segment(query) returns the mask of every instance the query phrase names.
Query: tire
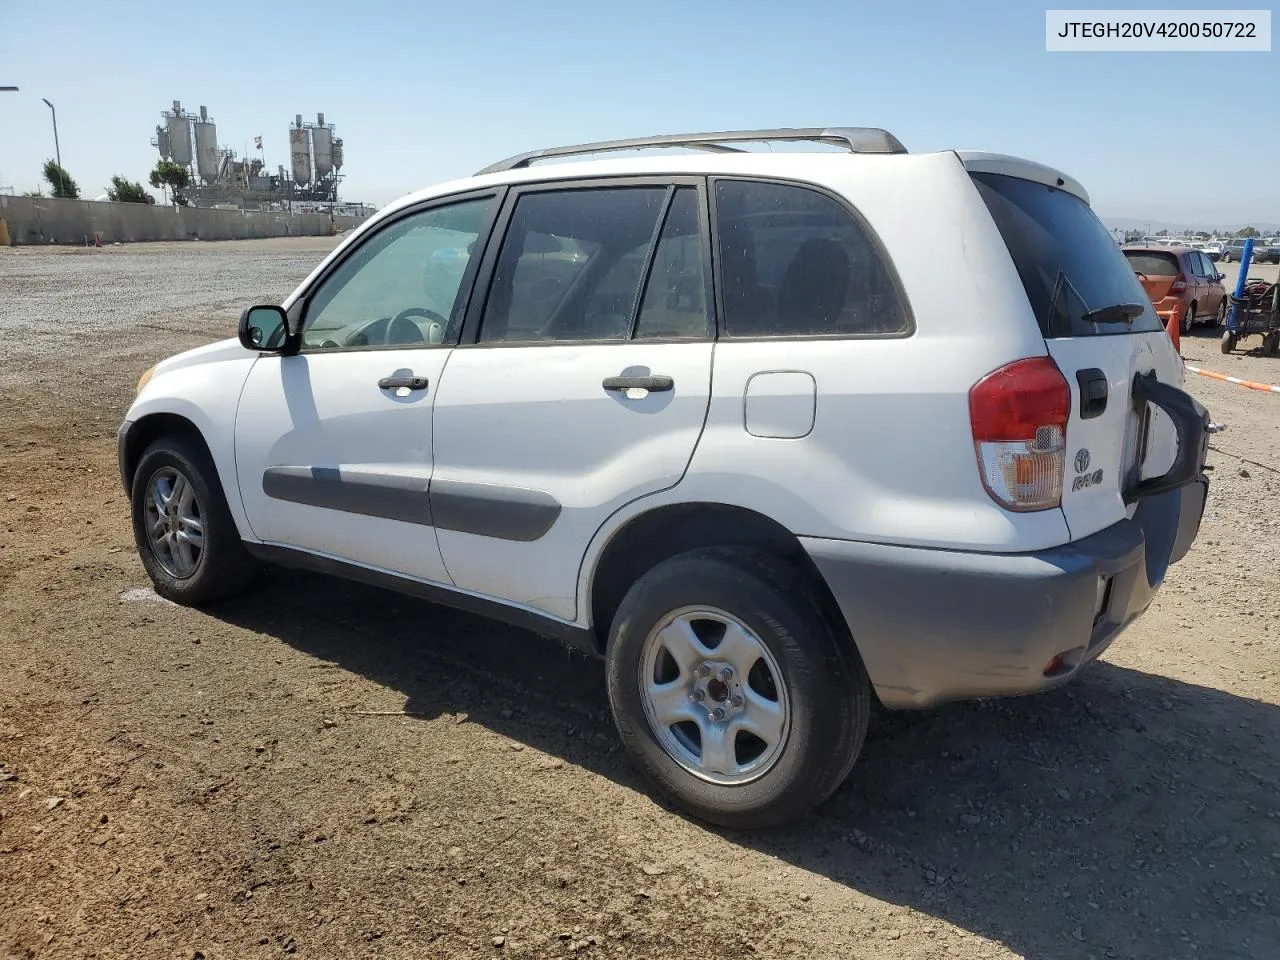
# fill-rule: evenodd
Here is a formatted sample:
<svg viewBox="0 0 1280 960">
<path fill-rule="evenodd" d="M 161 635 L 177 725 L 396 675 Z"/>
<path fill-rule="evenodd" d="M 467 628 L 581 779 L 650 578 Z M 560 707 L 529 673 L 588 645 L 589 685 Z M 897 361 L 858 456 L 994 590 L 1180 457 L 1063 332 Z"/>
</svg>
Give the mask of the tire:
<svg viewBox="0 0 1280 960">
<path fill-rule="evenodd" d="M 1220 301 L 1219 308 L 1212 318 L 1206 321 L 1207 325 L 1212 329 L 1218 329 L 1225 325 L 1228 309 L 1227 297 L 1225 295 Z"/>
<path fill-rule="evenodd" d="M 1196 303 L 1193 301 L 1187 308 L 1180 323 L 1180 333 L 1185 336 L 1191 333 L 1195 323 L 1195 317 Z"/>
<path fill-rule="evenodd" d="M 1221 354 L 1229 354 L 1234 348 L 1236 344 L 1236 337 L 1230 331 L 1226 331 L 1222 335 L 1220 342 Z"/>
<path fill-rule="evenodd" d="M 833 625 L 802 573 L 771 556 L 737 548 L 717 548 L 688 552 L 657 565 L 630 588 L 613 619 L 606 656 L 609 700 L 619 735 L 640 770 L 659 792 L 693 817 L 733 829 L 762 829 L 794 821 L 828 798 L 847 776 L 864 742 L 873 694 L 862 662 L 844 630 Z M 769 722 L 756 727 L 765 737 L 755 738 L 747 731 L 735 732 L 721 755 L 732 772 L 717 771 L 703 746 L 703 731 L 733 730 L 738 722 L 749 724 L 763 703 L 780 733 L 772 738 Z M 647 679 L 669 681 L 671 715 L 700 717 L 698 721 L 658 722 L 660 695 L 645 692 Z M 679 667 L 662 640 L 662 635 L 680 638 L 686 666 Z M 717 703 L 736 716 L 716 724 L 712 711 Z M 724 649 L 730 639 L 745 657 Z M 697 672 L 710 661 L 709 680 Z M 728 675 L 719 672 L 729 663 L 737 665 Z M 713 636 L 721 627 L 725 639 Z"/>
<path fill-rule="evenodd" d="M 228 508 L 214 464 L 201 444 L 183 436 L 172 435 L 159 438 L 144 451 L 134 475 L 131 496 L 135 544 L 158 595 L 183 605 L 198 605 L 240 594 L 251 584 L 260 568 L 245 549 Z M 158 523 L 181 541 L 177 546 L 171 534 L 167 546 L 154 543 L 148 531 Z M 174 512 L 159 516 L 157 493 L 162 498 L 167 488 L 171 500 L 176 501 Z M 193 542 L 198 528 L 199 546 Z"/>
</svg>

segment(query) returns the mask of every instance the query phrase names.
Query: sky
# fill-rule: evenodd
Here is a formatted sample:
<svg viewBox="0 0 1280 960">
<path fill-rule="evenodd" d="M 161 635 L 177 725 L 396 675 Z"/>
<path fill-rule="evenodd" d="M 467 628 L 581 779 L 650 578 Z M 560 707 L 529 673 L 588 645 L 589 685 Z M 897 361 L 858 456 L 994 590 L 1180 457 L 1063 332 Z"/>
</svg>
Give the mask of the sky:
<svg viewBox="0 0 1280 960">
<path fill-rule="evenodd" d="M 913 150 L 982 149 L 1038 160 L 1071 174 L 1085 185 L 1100 216 L 1158 223 L 1199 224 L 1280 223 L 1279 42 L 1270 53 L 1050 53 L 1045 51 L 1045 3 L 1001 2 L 662 0 L 625 3 L 591 0 L 452 2 L 364 0 L 187 5 L 147 0 L 64 0 L 56 4 L 0 0 L 0 85 L 18 85 L 18 93 L 0 93 L 0 187 L 33 190 L 54 148 L 48 98 L 56 107 L 62 160 L 89 199 L 104 193 L 113 173 L 144 182 L 159 156 L 150 143 L 161 114 L 176 98 L 192 113 L 207 105 L 221 143 L 240 151 L 261 133 L 269 168 L 288 163 L 287 128 L 299 112 L 309 121 L 321 110 L 345 143 L 343 199 L 382 205 L 416 188 L 467 175 L 505 156 L 544 146 L 663 133 L 788 126 L 882 126 Z M 1213 8 L 1205 1 L 1166 8 Z"/>
</svg>

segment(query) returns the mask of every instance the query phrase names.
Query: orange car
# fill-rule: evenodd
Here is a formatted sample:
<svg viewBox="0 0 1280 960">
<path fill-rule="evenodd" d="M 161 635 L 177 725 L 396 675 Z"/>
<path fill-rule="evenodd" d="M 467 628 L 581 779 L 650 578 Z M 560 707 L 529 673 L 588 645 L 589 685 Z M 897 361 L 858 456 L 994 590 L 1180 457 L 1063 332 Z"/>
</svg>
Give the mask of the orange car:
<svg viewBox="0 0 1280 960">
<path fill-rule="evenodd" d="M 1229 299 L 1221 282 L 1225 277 L 1203 252 L 1189 247 L 1175 246 L 1126 246 L 1122 250 L 1141 282 L 1167 329 L 1176 330 L 1183 335 L 1188 334 L 1197 321 L 1218 327 L 1225 322 Z"/>
</svg>

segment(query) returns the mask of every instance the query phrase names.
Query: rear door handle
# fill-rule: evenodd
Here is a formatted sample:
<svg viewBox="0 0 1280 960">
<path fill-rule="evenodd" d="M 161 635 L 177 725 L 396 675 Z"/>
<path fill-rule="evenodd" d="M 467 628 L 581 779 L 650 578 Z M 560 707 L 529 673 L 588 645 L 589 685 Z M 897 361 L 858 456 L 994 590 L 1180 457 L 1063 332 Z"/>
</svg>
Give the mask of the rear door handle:
<svg viewBox="0 0 1280 960">
<path fill-rule="evenodd" d="M 671 391 L 674 386 L 674 381 L 670 376 L 656 375 L 650 376 L 618 376 L 608 377 L 603 380 L 602 386 L 606 391 L 623 392 L 633 389 L 642 389 L 651 392 L 662 392 Z"/>
<path fill-rule="evenodd" d="M 1080 419 L 1091 419 L 1099 416 L 1106 411 L 1108 395 L 1108 383 L 1106 374 L 1102 370 L 1095 368 L 1078 370 L 1076 375 L 1080 392 Z"/>
<path fill-rule="evenodd" d="M 429 382 L 426 377 L 400 375 L 385 377 L 378 381 L 379 388 L 385 390 L 404 388 L 415 391 L 427 389 Z"/>
</svg>

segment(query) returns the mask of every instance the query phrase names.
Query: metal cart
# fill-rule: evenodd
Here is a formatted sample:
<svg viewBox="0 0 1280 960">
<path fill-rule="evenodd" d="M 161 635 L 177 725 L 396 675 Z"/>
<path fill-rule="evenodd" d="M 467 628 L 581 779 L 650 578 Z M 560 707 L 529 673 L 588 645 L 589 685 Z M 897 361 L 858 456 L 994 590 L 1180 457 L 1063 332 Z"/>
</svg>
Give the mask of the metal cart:
<svg viewBox="0 0 1280 960">
<path fill-rule="evenodd" d="M 1220 345 L 1223 355 L 1232 352 L 1240 340 L 1255 334 L 1262 336 L 1262 352 L 1273 357 L 1280 351 L 1280 283 L 1270 283 L 1261 279 L 1248 277 L 1253 245 L 1253 239 L 1245 240 L 1235 291 L 1230 296 L 1230 307 Z"/>
<path fill-rule="evenodd" d="M 1225 354 L 1232 352 L 1240 340 L 1255 334 L 1262 335 L 1262 351 L 1269 356 L 1280 354 L 1280 284 L 1250 278 L 1246 283 L 1241 295 L 1232 294 L 1227 326 L 1221 338 L 1221 351 Z"/>
</svg>

